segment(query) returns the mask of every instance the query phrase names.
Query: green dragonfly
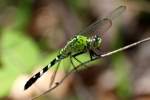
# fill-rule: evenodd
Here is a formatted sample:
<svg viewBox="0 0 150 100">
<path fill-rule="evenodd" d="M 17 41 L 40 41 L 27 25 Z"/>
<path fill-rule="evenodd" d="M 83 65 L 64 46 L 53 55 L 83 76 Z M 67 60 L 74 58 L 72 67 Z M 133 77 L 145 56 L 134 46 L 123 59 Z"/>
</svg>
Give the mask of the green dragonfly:
<svg viewBox="0 0 150 100">
<path fill-rule="evenodd" d="M 91 60 L 96 56 L 99 55 L 94 51 L 97 50 L 98 50 L 101 44 L 102 40 L 100 36 L 100 34 L 105 33 L 112 25 L 112 20 L 125 11 L 126 7 L 124 6 L 119 6 L 119 7 L 113 10 L 108 16 L 101 19 L 96 20 L 95 22 L 90 25 L 84 30 L 75 35 L 70 41 L 68 41 L 64 48 L 62 48 L 56 58 L 54 59 L 46 66 L 40 71 L 31 77 L 26 83 L 24 87 L 24 91 L 25 90 L 32 86 L 44 73 L 48 71 L 49 67 L 50 68 L 57 63 L 58 64 L 57 67 L 59 67 L 60 62 L 64 59 L 68 57 L 70 57 L 71 62 L 75 69 L 75 66 L 73 64 L 72 59 L 74 59 L 79 62 L 82 63 L 75 57 L 77 56 L 88 52 L 90 56 Z M 54 80 L 55 76 L 55 75 L 57 71 L 55 71 L 54 75 L 52 75 L 50 86 L 51 86 Z"/>
</svg>

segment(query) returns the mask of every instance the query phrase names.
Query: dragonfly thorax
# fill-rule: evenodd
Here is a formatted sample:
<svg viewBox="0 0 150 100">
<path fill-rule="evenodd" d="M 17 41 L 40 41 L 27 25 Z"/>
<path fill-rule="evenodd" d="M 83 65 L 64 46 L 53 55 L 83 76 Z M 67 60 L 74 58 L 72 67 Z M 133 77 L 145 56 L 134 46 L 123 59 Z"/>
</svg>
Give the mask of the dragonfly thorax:
<svg viewBox="0 0 150 100">
<path fill-rule="evenodd" d="M 63 58 L 68 57 L 71 53 L 71 55 L 76 54 L 81 52 L 85 52 L 89 50 L 88 49 L 98 48 L 100 46 L 101 42 L 101 38 L 100 37 L 96 35 L 90 38 L 89 38 L 85 36 L 80 35 L 76 36 L 68 42 L 64 48 L 62 50 L 61 48 L 60 54 L 62 57 Z"/>
<path fill-rule="evenodd" d="M 95 36 L 89 39 L 89 48 L 92 48 L 90 49 L 95 48 L 99 48 L 102 40 L 101 39 L 99 36 L 95 35 Z"/>
<path fill-rule="evenodd" d="M 68 42 L 67 42 L 66 46 L 62 49 L 61 48 L 60 55 L 63 55 L 61 56 L 66 57 L 70 55 L 71 53 L 71 55 L 81 52 L 85 52 L 87 50 L 89 42 L 89 38 L 85 36 L 79 35 L 78 35 L 73 38 Z"/>
</svg>

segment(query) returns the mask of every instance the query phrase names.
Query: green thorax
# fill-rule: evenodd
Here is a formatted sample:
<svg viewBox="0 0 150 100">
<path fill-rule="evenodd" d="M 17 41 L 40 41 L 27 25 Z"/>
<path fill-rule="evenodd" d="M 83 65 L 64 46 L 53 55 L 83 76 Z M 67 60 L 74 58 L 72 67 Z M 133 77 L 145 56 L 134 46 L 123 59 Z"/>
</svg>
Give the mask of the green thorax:
<svg viewBox="0 0 150 100">
<path fill-rule="evenodd" d="M 69 54 L 73 54 L 85 51 L 87 50 L 88 42 L 89 42 L 89 38 L 81 35 L 78 35 L 76 36 L 68 42 L 67 42 L 66 46 L 62 49 L 61 48 L 60 54 L 64 56 L 68 56 Z"/>
<path fill-rule="evenodd" d="M 62 50 L 61 48 L 60 54 L 61 56 L 66 57 L 71 54 L 71 55 L 76 54 L 82 52 L 86 52 L 88 49 L 99 48 L 101 43 L 101 38 L 99 36 L 95 36 L 91 38 L 85 37 L 87 36 L 78 35 L 76 36 L 68 42 L 64 48 Z"/>
</svg>

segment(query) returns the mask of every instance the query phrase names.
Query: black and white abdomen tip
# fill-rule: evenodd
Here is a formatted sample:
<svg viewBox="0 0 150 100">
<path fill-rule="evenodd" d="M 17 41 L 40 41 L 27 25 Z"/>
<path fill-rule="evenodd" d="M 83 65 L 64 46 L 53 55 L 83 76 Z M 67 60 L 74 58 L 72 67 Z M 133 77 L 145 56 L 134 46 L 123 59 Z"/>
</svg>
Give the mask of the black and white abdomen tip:
<svg viewBox="0 0 150 100">
<path fill-rule="evenodd" d="M 59 62 L 59 58 L 57 56 L 55 59 L 50 62 L 52 63 L 50 63 L 46 66 L 39 72 L 37 73 L 27 81 L 24 87 L 24 90 L 28 89 L 32 84 L 36 82 L 38 78 L 40 78 L 46 71 L 47 73 L 47 70 L 57 63 L 58 60 Z"/>
<path fill-rule="evenodd" d="M 24 90 L 28 89 L 41 75 L 40 76 L 40 72 L 39 72 L 36 74 L 31 78 L 27 81 L 24 87 Z"/>
<path fill-rule="evenodd" d="M 24 90 L 28 89 L 33 83 L 35 83 L 38 78 L 39 78 L 50 68 L 51 64 L 49 64 L 45 67 L 39 72 L 29 79 L 26 83 L 24 87 Z"/>
</svg>

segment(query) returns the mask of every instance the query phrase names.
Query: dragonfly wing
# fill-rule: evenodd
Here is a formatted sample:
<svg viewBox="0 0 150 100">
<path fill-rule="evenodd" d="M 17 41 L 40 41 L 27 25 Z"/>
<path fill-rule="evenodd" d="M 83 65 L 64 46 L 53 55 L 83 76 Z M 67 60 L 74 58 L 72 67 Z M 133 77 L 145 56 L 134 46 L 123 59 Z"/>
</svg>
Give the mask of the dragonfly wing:
<svg viewBox="0 0 150 100">
<path fill-rule="evenodd" d="M 94 34 L 101 35 L 99 34 L 104 33 L 112 26 L 112 21 L 110 19 L 104 18 L 106 19 L 98 20 L 96 21 L 89 26 L 84 30 L 80 32 L 79 33 L 79 34 L 91 36 L 96 35 Z"/>
<path fill-rule="evenodd" d="M 119 6 L 119 7 L 113 10 L 106 18 L 113 20 L 114 19 L 120 15 L 126 10 L 126 6 Z"/>
<path fill-rule="evenodd" d="M 118 16 L 125 11 L 126 7 L 124 6 L 120 6 L 114 10 L 106 17 L 102 19 L 99 19 L 94 22 L 90 25 L 84 30 L 78 33 L 79 34 L 86 35 L 90 36 L 88 35 L 92 36 L 96 34 L 99 35 L 106 32 L 112 25 L 112 20 Z"/>
</svg>

